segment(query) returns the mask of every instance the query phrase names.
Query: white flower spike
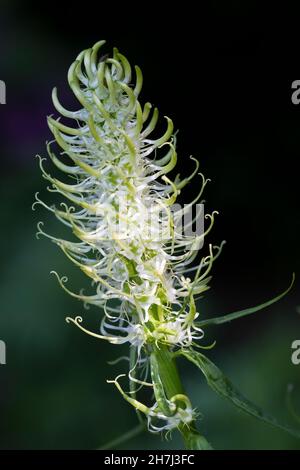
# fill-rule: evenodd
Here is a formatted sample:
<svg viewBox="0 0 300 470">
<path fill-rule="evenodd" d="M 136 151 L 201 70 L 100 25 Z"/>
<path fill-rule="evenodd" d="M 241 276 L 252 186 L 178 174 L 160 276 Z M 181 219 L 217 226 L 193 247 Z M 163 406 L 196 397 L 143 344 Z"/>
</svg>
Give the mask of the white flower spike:
<svg viewBox="0 0 300 470">
<path fill-rule="evenodd" d="M 138 99 L 143 80 L 141 70 L 136 66 L 134 80 L 130 64 L 115 48 L 111 57 L 100 56 L 99 52 L 106 41 L 100 41 L 91 48 L 80 53 L 69 69 L 68 76 L 69 85 L 80 104 L 80 110 L 68 111 L 60 104 L 55 87 L 52 95 L 54 106 L 63 119 L 48 116 L 48 124 L 55 140 L 47 146 L 49 157 L 56 168 L 67 176 L 64 181 L 51 176 L 44 167 L 44 159 L 39 158 L 42 175 L 50 183 L 48 190 L 63 197 L 64 201 L 58 206 L 45 204 L 36 194 L 36 202 L 54 214 L 58 220 L 68 227 L 77 240 L 65 240 L 45 233 L 40 222 L 37 232 L 49 238 L 62 249 L 66 256 L 90 278 L 95 291 L 94 296 L 71 292 L 66 286 L 67 278 L 55 274 L 61 287 L 71 295 L 85 304 L 100 307 L 99 332 L 85 329 L 82 317 L 68 317 L 67 321 L 93 337 L 106 340 L 113 344 L 130 343 L 130 356 L 128 377 L 131 391 L 125 393 L 116 379 L 112 381 L 127 401 L 146 417 L 149 430 L 154 432 L 180 430 L 188 448 L 202 449 L 211 447 L 195 429 L 196 414 L 182 388 L 174 361 L 175 355 L 182 352 L 186 355 L 204 335 L 194 300 L 209 288 L 210 272 L 214 261 L 222 250 L 222 246 L 215 247 L 209 246 L 209 254 L 201 259 L 196 267 L 191 266 L 206 235 L 213 227 L 215 212 L 205 217 L 211 222 L 205 232 L 193 234 L 182 231 L 181 220 L 200 199 L 207 181 L 198 171 L 198 161 L 192 175 L 182 180 L 178 176 L 173 180 L 166 176 L 175 168 L 177 160 L 176 143 L 172 120 L 165 116 L 166 128 L 160 139 L 150 137 L 157 126 L 159 112 L 149 102 L 142 106 Z M 200 192 L 193 202 L 182 208 L 173 211 L 178 195 L 197 173 L 200 177 Z M 142 386 L 152 386 L 154 403 L 147 407 L 136 399 L 137 393 Z M 60 148 L 60 156 L 55 155 L 51 148 L 54 141 Z M 203 211 L 183 227 L 188 228 L 203 215 Z"/>
</svg>

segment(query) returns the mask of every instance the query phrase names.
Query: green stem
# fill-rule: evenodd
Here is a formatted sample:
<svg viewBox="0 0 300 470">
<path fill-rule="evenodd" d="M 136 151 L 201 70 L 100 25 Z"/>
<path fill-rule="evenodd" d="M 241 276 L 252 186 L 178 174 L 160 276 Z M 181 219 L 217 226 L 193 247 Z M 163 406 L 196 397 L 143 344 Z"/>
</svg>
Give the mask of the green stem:
<svg viewBox="0 0 300 470">
<path fill-rule="evenodd" d="M 175 394 L 183 394 L 184 390 L 181 382 L 175 360 L 172 354 L 166 346 L 159 345 L 159 348 L 155 348 L 152 354 L 154 354 L 156 358 L 159 368 L 160 377 L 164 386 L 165 392 L 168 398 L 172 398 Z"/>
<path fill-rule="evenodd" d="M 184 390 L 178 371 L 174 356 L 166 346 L 160 346 L 159 348 L 155 348 L 151 354 L 154 354 L 158 365 L 160 378 L 164 388 L 167 398 L 170 399 L 175 395 L 180 394 L 184 394 Z M 193 450 L 208 450 L 212 449 L 210 445 L 203 436 L 201 436 L 196 427 L 196 423 L 193 422 L 188 425 L 181 424 L 178 428 L 182 436 L 186 449 Z"/>
</svg>

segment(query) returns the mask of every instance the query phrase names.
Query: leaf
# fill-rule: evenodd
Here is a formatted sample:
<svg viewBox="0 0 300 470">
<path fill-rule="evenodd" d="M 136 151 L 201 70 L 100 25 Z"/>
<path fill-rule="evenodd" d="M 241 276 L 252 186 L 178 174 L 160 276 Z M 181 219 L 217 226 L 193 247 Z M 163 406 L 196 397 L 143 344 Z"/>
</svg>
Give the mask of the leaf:
<svg viewBox="0 0 300 470">
<path fill-rule="evenodd" d="M 295 430 L 292 428 L 279 423 L 275 418 L 265 412 L 259 407 L 251 402 L 240 393 L 231 382 L 213 362 L 201 353 L 191 350 L 182 350 L 181 355 L 185 357 L 199 368 L 204 374 L 208 384 L 214 391 L 229 401 L 238 408 L 248 414 L 277 428 L 278 428 L 287 432 L 295 437 L 300 438 L 300 431 Z"/>
<path fill-rule="evenodd" d="M 257 306 L 248 308 L 240 311 L 235 312 L 222 316 L 212 318 L 197 322 L 197 327 L 201 327 L 209 325 L 217 325 L 225 323 L 236 319 L 245 316 L 249 315 L 265 308 L 280 300 L 283 297 L 290 291 L 294 283 L 295 279 L 295 274 L 293 273 L 292 277 L 292 281 L 288 288 L 285 291 L 274 298 L 267 301 Z"/>
<path fill-rule="evenodd" d="M 206 439 L 205 437 L 201 435 L 197 432 L 192 432 L 193 431 L 190 432 L 184 436 L 185 443 L 186 445 L 186 449 L 191 450 L 213 450 L 212 446 L 210 444 Z"/>
</svg>

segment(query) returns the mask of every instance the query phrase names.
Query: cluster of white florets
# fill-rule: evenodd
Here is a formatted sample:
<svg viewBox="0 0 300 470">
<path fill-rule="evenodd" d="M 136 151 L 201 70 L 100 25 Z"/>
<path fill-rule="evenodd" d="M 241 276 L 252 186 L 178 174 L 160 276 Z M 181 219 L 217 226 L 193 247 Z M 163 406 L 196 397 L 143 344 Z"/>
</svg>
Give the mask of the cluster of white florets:
<svg viewBox="0 0 300 470">
<path fill-rule="evenodd" d="M 204 334 L 195 324 L 197 313 L 194 299 L 208 289 L 209 271 L 221 247 L 210 247 L 209 255 L 203 258 L 197 268 L 191 267 L 205 234 L 187 235 L 177 228 L 176 220 L 184 214 L 185 208 L 172 213 L 172 208 L 180 191 L 198 171 L 198 162 L 194 174 L 182 180 L 177 176 L 173 182 L 166 175 L 174 169 L 177 160 L 176 145 L 172 121 L 166 117 L 167 129 L 161 138 L 151 140 L 150 135 L 156 126 L 159 111 L 147 102 L 143 108 L 137 100 L 143 83 L 140 68 L 135 67 L 136 83 L 132 86 L 132 71 L 127 59 L 115 49 L 112 57 L 97 58 L 104 40 L 79 55 L 70 68 L 68 76 L 69 85 L 82 106 L 78 111 L 68 111 L 60 103 L 54 88 L 53 101 L 56 110 L 64 117 L 75 121 L 75 128 L 49 116 L 48 122 L 56 142 L 62 148 L 59 159 L 48 143 L 48 153 L 54 165 L 70 178 L 66 183 L 51 176 L 39 159 L 44 178 L 51 184 L 49 191 L 58 193 L 66 199 L 59 207 L 47 205 L 37 197 L 37 202 L 52 212 L 64 224 L 69 227 L 79 241 L 69 241 L 46 234 L 39 224 L 39 233 L 44 234 L 60 247 L 69 259 L 91 279 L 96 292 L 92 295 L 76 294 L 66 287 L 66 278 L 57 276 L 60 285 L 75 298 L 102 308 L 104 313 L 99 333 L 86 330 L 83 326 L 81 317 L 67 318 L 88 333 L 116 344 L 128 342 L 137 349 L 136 361 L 140 361 L 144 347 L 153 343 L 168 345 L 172 348 L 190 346 Z M 180 408 L 166 420 L 166 429 L 185 419 L 181 414 L 185 412 Z M 199 201 L 207 181 L 201 174 L 202 182 L 198 196 L 189 206 Z M 215 213 L 206 216 L 210 221 L 207 233 L 213 225 Z M 193 279 L 186 278 L 186 273 L 194 271 Z M 186 416 L 192 416 L 187 407 Z M 149 416 L 155 412 L 155 404 Z"/>
</svg>

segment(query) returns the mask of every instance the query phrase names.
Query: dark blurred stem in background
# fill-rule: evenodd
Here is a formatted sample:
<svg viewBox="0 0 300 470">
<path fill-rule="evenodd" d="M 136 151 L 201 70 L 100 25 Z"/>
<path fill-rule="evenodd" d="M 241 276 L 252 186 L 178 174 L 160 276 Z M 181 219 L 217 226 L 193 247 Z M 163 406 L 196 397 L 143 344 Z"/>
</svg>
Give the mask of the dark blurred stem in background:
<svg viewBox="0 0 300 470">
<path fill-rule="evenodd" d="M 146 426 L 144 423 L 140 423 L 129 431 L 114 439 L 108 442 L 102 446 L 95 450 L 105 450 L 116 449 L 121 445 L 127 442 L 135 437 L 139 435 L 143 432 L 146 431 Z"/>
</svg>

